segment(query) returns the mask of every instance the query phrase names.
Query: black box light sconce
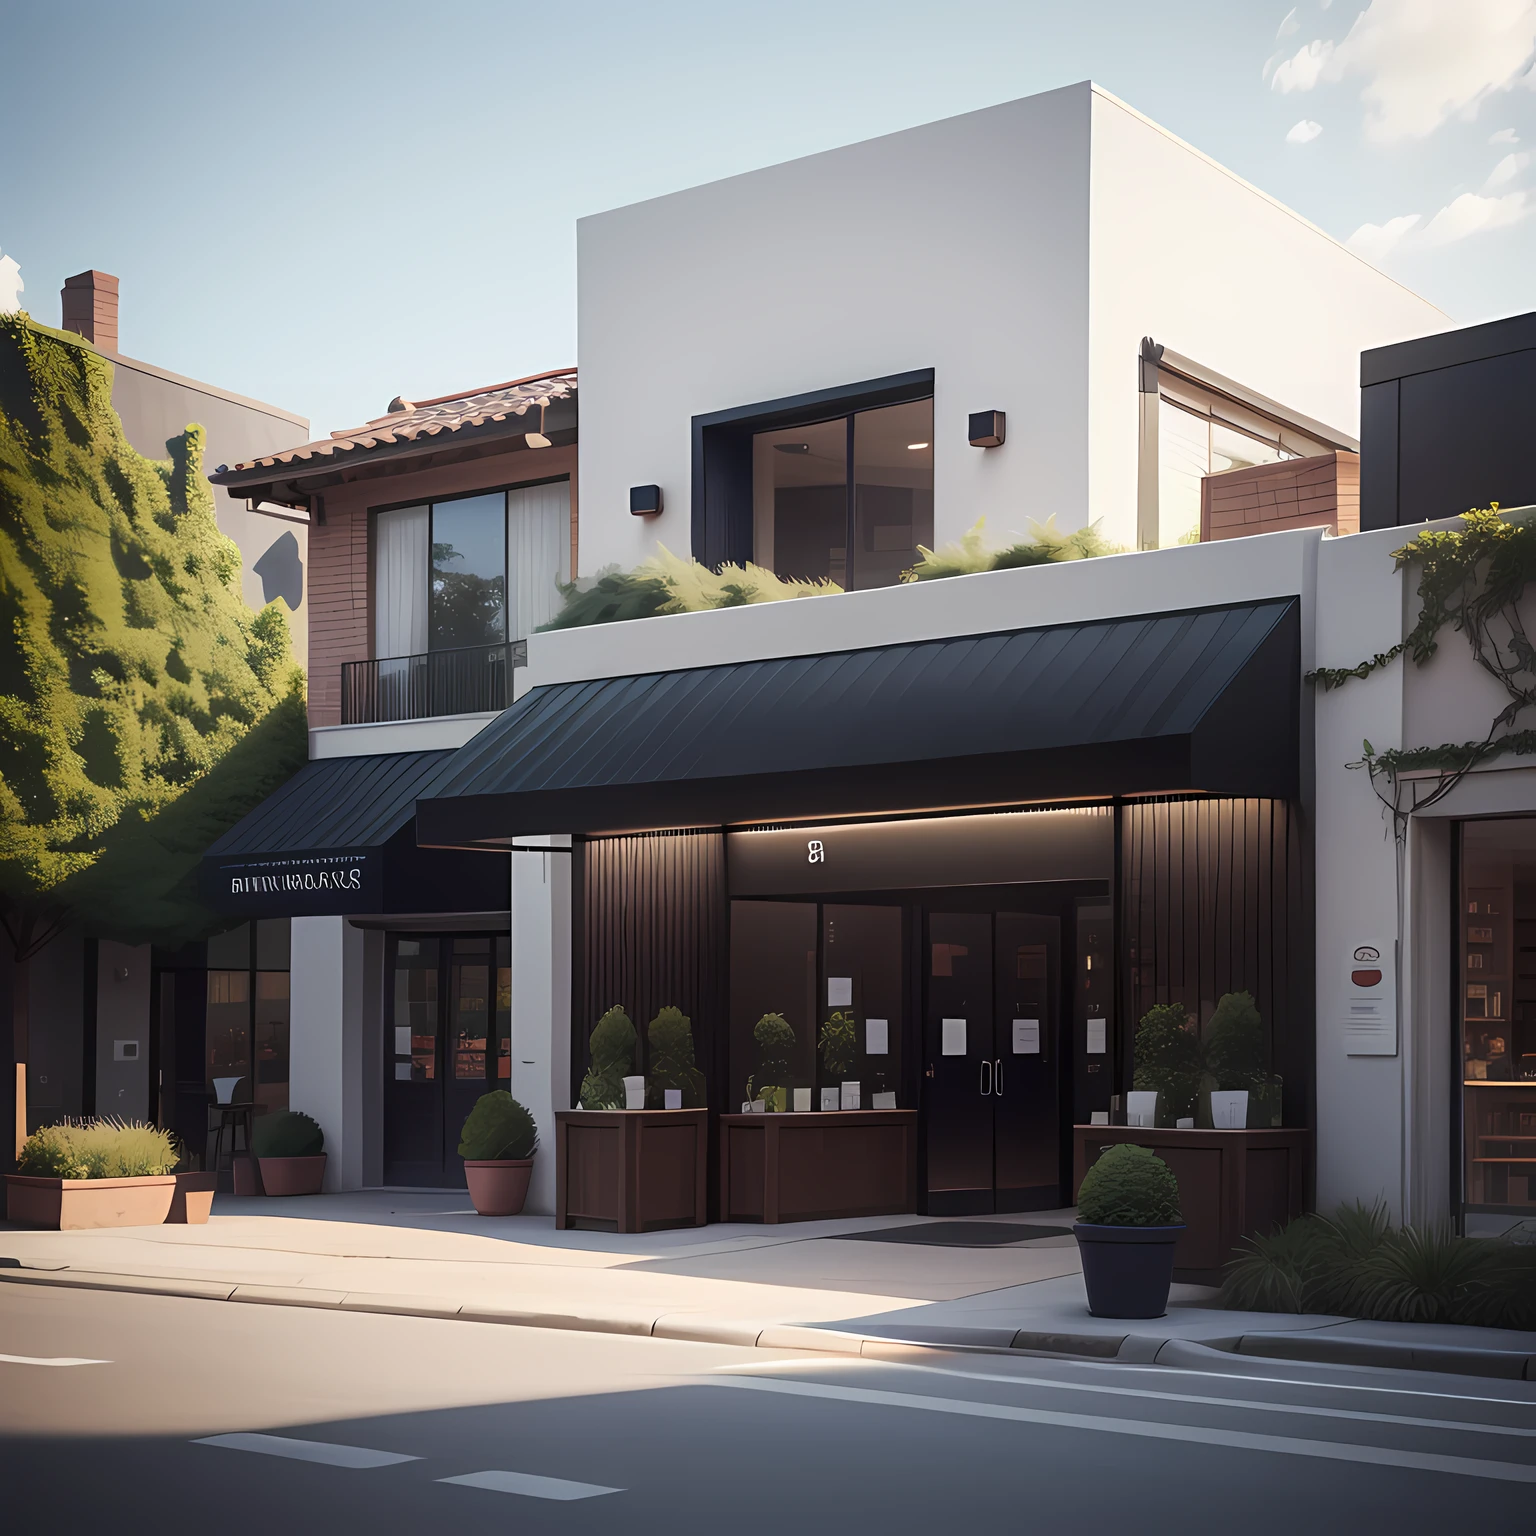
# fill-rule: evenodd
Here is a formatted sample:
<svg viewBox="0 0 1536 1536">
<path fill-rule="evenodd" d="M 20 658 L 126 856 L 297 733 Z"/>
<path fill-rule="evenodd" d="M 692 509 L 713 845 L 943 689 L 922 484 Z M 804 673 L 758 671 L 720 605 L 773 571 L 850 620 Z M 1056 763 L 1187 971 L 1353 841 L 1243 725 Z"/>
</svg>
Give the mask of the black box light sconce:
<svg viewBox="0 0 1536 1536">
<path fill-rule="evenodd" d="M 637 516 L 659 515 L 663 507 L 661 488 L 656 484 L 631 487 L 629 493 L 631 514 Z"/>
<path fill-rule="evenodd" d="M 1004 443 L 1006 434 L 1006 416 L 1004 411 L 994 410 L 970 413 L 968 439 L 971 446 L 987 448 L 1000 446 Z"/>
</svg>

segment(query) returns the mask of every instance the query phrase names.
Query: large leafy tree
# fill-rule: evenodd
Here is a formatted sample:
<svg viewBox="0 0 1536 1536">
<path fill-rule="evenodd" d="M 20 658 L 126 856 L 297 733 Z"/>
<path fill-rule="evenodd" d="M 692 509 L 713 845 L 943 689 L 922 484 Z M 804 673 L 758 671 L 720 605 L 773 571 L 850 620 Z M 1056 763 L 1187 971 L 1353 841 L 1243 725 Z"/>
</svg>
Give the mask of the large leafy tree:
<svg viewBox="0 0 1536 1536">
<path fill-rule="evenodd" d="M 11 1034 L 17 1081 L 16 1130 L 23 1128 L 29 960 L 67 925 L 127 942 L 179 944 L 212 931 L 218 921 L 196 899 L 196 867 L 202 848 L 305 760 L 303 677 L 293 662 L 284 611 L 276 601 L 256 614 L 242 600 L 239 549 L 218 530 L 201 462 L 204 434 L 195 424 L 168 444 L 168 461 L 147 460 L 129 444 L 111 404 L 112 366 L 75 337 L 44 328 L 22 313 L 0 316 L 0 921 L 13 961 L 12 1010 L 0 1029 Z"/>
</svg>

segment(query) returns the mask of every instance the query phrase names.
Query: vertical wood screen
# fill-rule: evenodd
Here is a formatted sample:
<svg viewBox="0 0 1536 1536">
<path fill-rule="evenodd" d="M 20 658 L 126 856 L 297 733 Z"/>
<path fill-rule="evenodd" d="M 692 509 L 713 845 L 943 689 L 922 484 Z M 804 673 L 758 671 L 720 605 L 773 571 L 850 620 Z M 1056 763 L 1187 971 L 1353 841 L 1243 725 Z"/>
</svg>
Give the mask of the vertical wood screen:
<svg viewBox="0 0 1536 1536">
<path fill-rule="evenodd" d="M 725 976 L 728 923 L 723 832 L 653 832 L 589 841 L 582 845 L 583 972 L 573 1038 L 577 1086 L 589 1060 L 588 1040 L 596 1020 L 613 1005 L 625 1007 L 641 1039 L 640 1072 L 644 1072 L 645 1028 L 663 1006 L 674 1005 L 691 1018 L 697 1063 L 706 1076 L 714 1104 L 717 1061 L 723 1064 L 727 1023 Z"/>
<path fill-rule="evenodd" d="M 1203 1026 L 1225 992 L 1250 991 L 1269 1032 L 1273 1069 L 1284 1077 L 1286 1123 L 1301 1124 L 1310 1100 L 1313 1017 L 1311 987 L 1313 937 L 1307 915 L 1297 811 L 1285 802 L 1260 798 L 1127 801 L 1123 808 L 1121 858 L 1123 942 L 1129 1047 L 1137 1021 L 1155 1004 L 1180 1003 Z"/>
</svg>

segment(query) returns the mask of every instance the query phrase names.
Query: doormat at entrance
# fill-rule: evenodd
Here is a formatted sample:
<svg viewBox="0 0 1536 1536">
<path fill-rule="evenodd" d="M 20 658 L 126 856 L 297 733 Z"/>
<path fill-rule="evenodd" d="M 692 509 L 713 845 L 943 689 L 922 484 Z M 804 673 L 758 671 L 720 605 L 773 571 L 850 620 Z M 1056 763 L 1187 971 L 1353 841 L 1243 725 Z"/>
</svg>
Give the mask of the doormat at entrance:
<svg viewBox="0 0 1536 1536">
<path fill-rule="evenodd" d="M 958 1247 L 989 1247 L 1009 1245 L 1047 1238 L 1072 1235 L 1068 1227 L 993 1222 L 941 1221 L 877 1229 L 866 1232 L 839 1234 L 840 1239 Z"/>
</svg>

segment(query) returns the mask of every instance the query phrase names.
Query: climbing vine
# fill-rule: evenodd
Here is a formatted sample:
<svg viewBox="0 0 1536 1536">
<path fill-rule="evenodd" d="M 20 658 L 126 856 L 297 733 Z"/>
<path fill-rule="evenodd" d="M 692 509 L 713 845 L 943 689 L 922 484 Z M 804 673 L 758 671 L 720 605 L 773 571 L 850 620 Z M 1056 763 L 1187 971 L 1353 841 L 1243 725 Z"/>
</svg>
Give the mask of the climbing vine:
<svg viewBox="0 0 1536 1536">
<path fill-rule="evenodd" d="M 1438 770 L 1446 777 L 1411 809 L 1420 809 L 1449 792 L 1466 772 L 1498 756 L 1536 754 L 1536 730 L 1509 730 L 1521 710 L 1536 703 L 1536 653 L 1518 607 L 1529 583 L 1536 578 L 1536 522 L 1500 516 L 1498 503 L 1463 514 L 1459 530 L 1425 530 L 1393 554 L 1397 570 L 1413 567 L 1419 572 L 1420 611 L 1415 625 L 1401 643 L 1351 668 L 1320 668 L 1308 676 L 1328 691 L 1356 678 L 1364 679 L 1406 652 L 1419 666 L 1428 662 L 1437 652 L 1441 633 L 1448 625 L 1466 635 L 1477 663 L 1501 684 L 1508 698 L 1483 740 L 1377 752 L 1367 740 L 1361 760 L 1350 767 L 1366 767 L 1378 792 L 1398 817 L 1405 814 L 1398 795 L 1398 780 L 1406 773 Z M 1378 779 L 1392 787 L 1391 797 L 1383 794 Z"/>
</svg>

